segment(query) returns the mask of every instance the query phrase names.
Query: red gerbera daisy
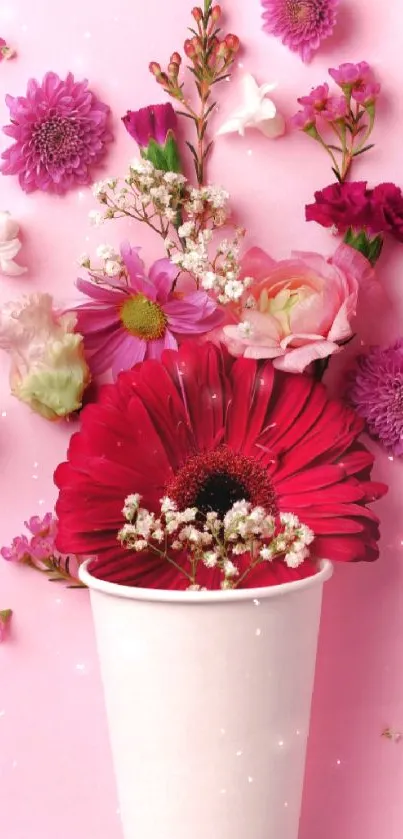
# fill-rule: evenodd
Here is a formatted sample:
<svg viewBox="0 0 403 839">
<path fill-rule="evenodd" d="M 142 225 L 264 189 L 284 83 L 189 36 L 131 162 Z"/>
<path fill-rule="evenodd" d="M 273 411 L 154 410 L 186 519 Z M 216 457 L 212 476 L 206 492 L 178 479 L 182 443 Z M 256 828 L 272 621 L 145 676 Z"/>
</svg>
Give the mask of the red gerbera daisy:
<svg viewBox="0 0 403 839">
<path fill-rule="evenodd" d="M 103 387 L 97 405 L 89 405 L 82 411 L 82 429 L 71 438 L 67 461 L 56 468 L 55 481 L 60 490 L 56 509 L 59 520 L 58 549 L 64 553 L 98 556 L 91 573 L 110 581 L 155 588 L 186 588 L 186 579 L 164 559 L 151 555 L 127 552 L 116 539 L 123 522 L 122 509 L 127 495 L 140 492 L 143 507 L 158 513 L 162 496 L 170 496 L 181 510 L 189 506 L 226 512 L 236 500 L 246 499 L 254 505 L 264 505 L 269 513 L 292 512 L 315 532 L 314 555 L 340 561 L 376 560 L 379 519 L 365 505 L 385 493 L 386 486 L 369 481 L 374 456 L 357 440 L 364 422 L 343 402 L 328 399 L 324 386 L 307 376 L 286 374 L 274 369 L 270 361 L 264 363 L 242 358 L 235 360 L 222 347 L 186 343 L 177 351 L 165 351 L 161 361 L 150 360 L 120 375 L 117 383 Z M 294 569 L 276 561 L 263 563 L 246 578 L 245 585 L 271 585 L 310 575 L 316 567 L 309 561 Z M 201 584 L 214 589 L 214 570 L 203 568 Z"/>
</svg>

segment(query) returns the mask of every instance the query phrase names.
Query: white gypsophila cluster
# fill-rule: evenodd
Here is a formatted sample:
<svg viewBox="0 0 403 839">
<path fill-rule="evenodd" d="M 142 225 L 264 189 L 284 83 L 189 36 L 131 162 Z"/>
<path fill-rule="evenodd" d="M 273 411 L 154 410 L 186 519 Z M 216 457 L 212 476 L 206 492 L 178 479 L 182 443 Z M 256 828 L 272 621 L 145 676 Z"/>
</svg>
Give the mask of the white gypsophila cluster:
<svg viewBox="0 0 403 839">
<path fill-rule="evenodd" d="M 128 173 L 123 181 L 113 178 L 100 181 L 93 186 L 93 193 L 105 211 L 91 210 L 90 215 L 91 222 L 98 227 L 107 219 L 116 218 L 126 215 L 146 223 L 162 235 L 167 255 L 179 270 L 192 274 L 198 285 L 214 295 L 221 305 L 239 303 L 253 281 L 250 277 L 241 278 L 239 260 L 240 247 L 245 231 L 237 229 L 232 240 L 224 239 L 210 252 L 213 233 L 227 222 L 229 215 L 228 201 L 229 193 L 218 185 L 208 185 L 197 188 L 190 185 L 183 174 L 158 170 L 149 160 L 135 159 L 130 164 Z M 109 260 L 105 271 L 106 275 L 112 277 L 118 274 L 117 261 Z"/>
<path fill-rule="evenodd" d="M 295 568 L 302 564 L 310 555 L 309 545 L 314 541 L 314 533 L 292 513 L 282 513 L 276 518 L 260 506 L 253 506 L 245 500 L 235 502 L 222 519 L 215 510 L 203 514 L 194 506 L 179 511 L 176 504 L 170 497 L 161 498 L 159 516 L 139 506 L 142 498 L 136 493 L 126 498 L 122 512 L 126 522 L 118 533 L 118 540 L 127 549 L 136 551 L 153 550 L 170 561 L 170 553 L 186 553 L 194 572 L 193 578 L 184 570 L 189 579 L 189 589 L 198 590 L 196 580 L 198 563 L 202 563 L 208 569 L 216 569 L 222 576 L 221 587 L 225 589 L 236 587 L 250 571 L 260 563 L 282 558 L 288 567 Z M 237 563 L 239 557 L 245 554 L 250 556 L 249 567 L 241 573 Z"/>
<path fill-rule="evenodd" d="M 105 244 L 100 244 L 96 250 L 96 255 L 102 262 L 102 266 L 96 266 L 91 263 L 91 258 L 89 254 L 83 253 L 78 260 L 78 264 L 89 271 L 90 279 L 95 283 L 116 285 L 117 278 L 124 283 L 127 272 L 126 272 L 123 260 L 120 254 L 113 245 Z"/>
</svg>

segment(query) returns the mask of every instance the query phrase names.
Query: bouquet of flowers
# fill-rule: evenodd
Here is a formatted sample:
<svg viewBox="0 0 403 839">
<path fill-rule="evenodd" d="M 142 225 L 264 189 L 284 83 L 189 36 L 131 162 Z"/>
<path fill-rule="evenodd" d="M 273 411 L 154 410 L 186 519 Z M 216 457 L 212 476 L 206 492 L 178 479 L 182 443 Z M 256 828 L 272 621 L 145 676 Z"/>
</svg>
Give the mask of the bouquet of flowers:
<svg viewBox="0 0 403 839">
<path fill-rule="evenodd" d="M 378 558 L 379 521 L 369 504 L 383 495 L 387 487 L 370 479 L 374 459 L 360 438 L 366 424 L 346 401 L 330 399 L 321 380 L 329 359 L 354 337 L 354 320 L 361 298 L 376 281 L 373 267 L 381 252 L 381 233 L 388 229 L 401 237 L 398 194 L 387 184 L 369 190 L 366 183 L 346 183 L 354 159 L 368 150 L 380 88 L 367 64 L 345 65 L 330 72 L 342 94 L 332 97 L 326 84 L 300 99 L 303 109 L 296 117 L 297 125 L 329 152 L 337 182 L 315 195 L 315 204 L 307 207 L 307 217 L 346 234 L 332 256 L 297 252 L 278 262 L 260 248 L 245 248 L 246 230 L 237 220 L 226 189 L 208 182 L 207 171 L 212 144 L 210 129 L 217 85 L 229 77 L 241 43 L 236 35 L 222 33 L 222 8 L 206 0 L 203 8 L 193 8 L 191 32 L 183 47 L 189 73 L 195 84 L 195 96 L 188 97 L 181 53 L 173 52 L 166 68 L 152 60 L 149 70 L 170 101 L 126 113 L 122 121 L 140 149 L 122 177 L 110 176 L 93 186 L 98 205 L 90 214 L 96 227 L 127 217 L 154 230 L 161 248 L 157 262 L 146 268 L 137 243 L 122 242 L 120 250 L 103 243 L 94 258 L 84 253 L 79 263 L 88 273 L 76 283 L 85 300 L 71 311 L 60 312 L 45 295 L 37 295 L 1 314 L 0 343 L 12 356 L 12 391 L 49 420 L 79 413 L 80 429 L 72 435 L 66 462 L 57 467 L 54 478 L 59 491 L 54 526 L 39 568 L 61 572 L 64 556 L 93 559 L 90 572 L 101 579 L 139 587 L 202 590 L 270 586 L 315 575 L 321 557 L 344 562 Z M 260 127 L 270 137 L 270 120 L 280 118 L 273 103 L 247 81 L 252 104 L 242 126 L 254 125 L 253 115 L 259 103 Z M 34 550 L 18 542 L 3 557 L 38 564 Z M 192 179 L 178 136 L 179 123 L 195 132 L 186 142 L 196 177 Z M 332 143 L 323 137 L 321 125 L 334 134 Z M 106 373 L 111 381 L 98 387 L 98 377 Z"/>
</svg>

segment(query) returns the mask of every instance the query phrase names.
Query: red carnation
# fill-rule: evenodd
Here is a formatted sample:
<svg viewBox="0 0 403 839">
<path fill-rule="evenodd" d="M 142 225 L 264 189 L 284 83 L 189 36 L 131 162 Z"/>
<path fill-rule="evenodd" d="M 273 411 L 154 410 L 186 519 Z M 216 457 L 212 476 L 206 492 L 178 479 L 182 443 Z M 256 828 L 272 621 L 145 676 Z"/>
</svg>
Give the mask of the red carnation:
<svg viewBox="0 0 403 839">
<path fill-rule="evenodd" d="M 184 576 L 160 557 L 126 551 L 116 539 L 123 522 L 122 509 L 127 495 L 137 492 L 148 510 L 158 512 L 162 496 L 169 494 L 181 510 L 190 505 L 203 509 L 229 509 L 236 500 L 245 498 L 253 504 L 263 502 L 270 513 L 292 512 L 315 532 L 314 555 L 341 561 L 375 560 L 378 556 L 378 517 L 365 505 L 384 494 L 386 486 L 369 481 L 374 456 L 358 441 L 364 422 L 341 401 L 329 400 L 323 385 L 306 376 L 286 374 L 274 369 L 271 363 L 242 358 L 235 360 L 223 349 L 209 343 L 199 347 L 189 341 L 177 351 L 165 351 L 161 362 L 150 360 L 120 375 L 116 384 L 103 386 L 97 405 L 88 405 L 82 412 L 82 428 L 71 439 L 67 461 L 56 468 L 55 481 L 60 490 L 56 509 L 59 521 L 58 549 L 65 553 L 98 556 L 92 573 L 110 581 L 155 588 L 186 588 Z M 280 561 L 262 563 L 246 579 L 247 586 L 276 584 L 314 573 L 310 560 L 293 570 Z M 213 589 L 215 570 L 206 569 L 202 584 Z"/>
<path fill-rule="evenodd" d="M 403 195 L 401 189 L 392 183 L 383 183 L 374 188 L 371 201 L 372 205 L 371 228 L 374 232 L 390 232 L 398 241 L 403 242 Z"/>
<path fill-rule="evenodd" d="M 314 194 L 315 203 L 307 205 L 305 209 L 307 221 L 314 221 L 325 227 L 336 227 L 341 234 L 351 227 L 359 229 L 371 225 L 371 206 L 370 201 L 371 191 L 367 189 L 367 182 L 348 182 L 346 183 L 335 183 Z"/>
</svg>

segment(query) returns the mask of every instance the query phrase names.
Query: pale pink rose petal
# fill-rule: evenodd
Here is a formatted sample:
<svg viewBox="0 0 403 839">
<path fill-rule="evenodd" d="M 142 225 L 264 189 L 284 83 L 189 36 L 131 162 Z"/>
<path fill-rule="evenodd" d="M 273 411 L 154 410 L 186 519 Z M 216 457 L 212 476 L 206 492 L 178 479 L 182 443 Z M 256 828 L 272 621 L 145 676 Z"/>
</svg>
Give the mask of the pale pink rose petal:
<svg viewBox="0 0 403 839">
<path fill-rule="evenodd" d="M 335 309 L 337 311 L 340 304 L 337 293 L 337 289 L 333 287 L 320 294 L 313 294 L 295 304 L 290 313 L 290 324 L 291 332 L 296 333 L 309 333 L 313 332 L 318 333 L 322 336 L 327 334 L 331 327 L 333 322 Z"/>
<path fill-rule="evenodd" d="M 290 373 L 301 373 L 313 362 L 328 357 L 341 349 L 337 345 L 325 340 L 319 340 L 319 341 L 289 350 L 280 357 L 276 358 L 273 362 L 274 367 Z"/>
<path fill-rule="evenodd" d="M 327 335 L 328 340 L 333 341 L 341 342 L 346 340 L 352 336 L 353 332 L 351 325 L 356 313 L 357 301 L 357 295 L 354 294 L 347 298 L 339 310 Z"/>
<path fill-rule="evenodd" d="M 264 279 L 271 270 L 276 266 L 276 262 L 264 251 L 258 247 L 254 247 L 247 251 L 242 260 L 241 273 L 241 277 L 252 276 L 257 283 Z"/>
<path fill-rule="evenodd" d="M 334 265 L 349 277 L 353 277 L 360 286 L 371 283 L 375 280 L 375 273 L 369 261 L 358 251 L 354 248 L 342 243 L 339 246 L 330 261 Z"/>
</svg>

